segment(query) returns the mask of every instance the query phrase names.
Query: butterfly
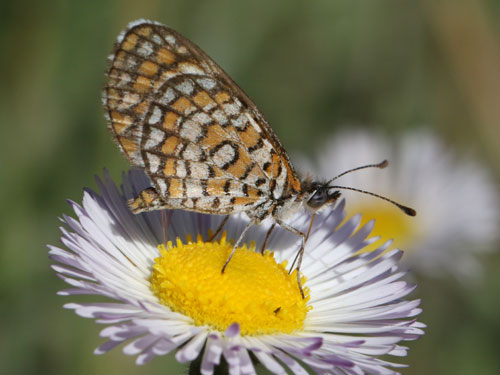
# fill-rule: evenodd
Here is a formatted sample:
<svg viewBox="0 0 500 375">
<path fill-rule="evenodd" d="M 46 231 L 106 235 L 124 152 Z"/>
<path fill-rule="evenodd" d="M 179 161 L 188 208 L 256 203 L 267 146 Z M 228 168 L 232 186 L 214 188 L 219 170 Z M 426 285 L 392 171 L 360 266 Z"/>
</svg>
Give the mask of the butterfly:
<svg viewBox="0 0 500 375">
<path fill-rule="evenodd" d="M 233 252 L 224 265 L 223 272 L 250 226 L 271 217 L 275 222 L 266 236 L 265 243 L 276 224 L 302 238 L 297 260 L 297 275 L 301 292 L 299 270 L 307 234 L 287 224 L 286 220 L 305 206 L 313 212 L 336 201 L 340 195 L 338 187 L 331 184 L 335 178 L 327 182 L 320 182 L 299 178 L 286 152 L 272 128 L 253 102 L 243 91 L 212 59 L 190 40 L 167 26 L 149 20 L 139 20 L 131 23 L 119 36 L 111 55 L 106 85 L 103 91 L 103 103 L 110 130 L 116 143 L 132 165 L 143 168 L 153 184 L 128 203 L 133 213 L 163 209 L 184 209 L 203 213 L 228 215 L 243 212 L 251 219 L 234 245 Z M 384 163 L 360 167 L 355 169 L 385 165 Z M 410 209 L 397 204 L 401 208 L 411 214 Z M 220 231 L 228 216 L 216 232 Z"/>
</svg>

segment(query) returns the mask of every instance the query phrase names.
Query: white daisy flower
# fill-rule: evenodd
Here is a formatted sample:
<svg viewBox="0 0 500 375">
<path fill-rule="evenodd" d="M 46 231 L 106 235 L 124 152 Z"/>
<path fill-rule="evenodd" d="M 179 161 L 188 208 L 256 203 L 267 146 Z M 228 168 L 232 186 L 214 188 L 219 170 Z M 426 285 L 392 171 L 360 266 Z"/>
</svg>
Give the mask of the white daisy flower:
<svg viewBox="0 0 500 375">
<path fill-rule="evenodd" d="M 173 353 L 179 362 L 197 364 L 202 375 L 221 373 L 222 365 L 227 365 L 230 374 L 256 374 L 254 364 L 259 361 L 271 374 L 396 374 L 393 368 L 404 367 L 378 358 L 382 355 L 405 356 L 408 348 L 399 345 L 400 341 L 413 340 L 423 334 L 423 326 L 415 318 L 421 311 L 418 300 L 403 300 L 415 287 L 402 280 L 405 273 L 397 268 L 402 253 L 398 250 L 386 252 L 389 242 L 372 252 L 358 254 L 371 241 L 366 239 L 372 229 L 373 221 L 361 227 L 359 214 L 340 226 L 345 216 L 342 202 L 335 208 L 318 214 L 306 247 L 302 269 L 305 298 L 301 296 L 295 273 L 287 273 L 286 262 L 294 257 L 300 240 L 286 231 L 274 230 L 266 246 L 275 252 L 260 255 L 260 247 L 270 224 L 264 223 L 251 229 L 245 238 L 246 245 L 238 249 L 224 274 L 219 271 L 232 248 L 229 239 L 236 239 L 249 220 L 240 215 L 231 216 L 225 227 L 226 233 L 216 242 L 203 242 L 221 221 L 221 217 L 182 211 L 158 211 L 134 215 L 127 208 L 126 201 L 148 185 L 148 179 L 137 170 L 124 177 L 121 193 L 108 176 L 98 182 L 101 195 L 86 189 L 81 206 L 71 201 L 77 219 L 64 215 L 62 221 L 69 229 L 62 229 L 63 248 L 49 246 L 54 271 L 73 288 L 58 293 L 67 296 L 89 294 L 109 297 L 114 303 L 68 303 L 64 307 L 107 326 L 100 334 L 108 340 L 94 352 L 100 355 L 123 343 L 124 354 L 137 356 L 136 364 L 143 364 L 157 356 Z M 307 227 L 310 216 L 302 213 L 290 223 L 299 228 Z M 169 241 L 163 246 L 165 235 Z"/>
<path fill-rule="evenodd" d="M 329 140 L 317 157 L 316 170 L 319 175 L 328 178 L 351 168 L 388 159 L 390 165 L 383 170 L 372 169 L 351 173 L 334 182 L 339 185 L 354 187 L 383 195 L 416 209 L 417 217 L 409 217 L 393 206 L 381 200 L 355 192 L 341 191 L 346 198 L 347 218 L 361 211 L 365 220 L 376 219 L 373 234 L 386 238 L 394 238 L 394 245 L 405 251 L 403 259 L 413 270 L 436 276 L 442 275 L 446 271 L 466 280 L 480 275 L 480 266 L 473 252 L 491 249 L 498 238 L 498 228 L 500 222 L 498 192 L 487 170 L 469 155 L 458 157 L 451 152 L 430 132 L 416 131 L 391 141 L 380 134 L 360 130 L 340 133 Z"/>
</svg>

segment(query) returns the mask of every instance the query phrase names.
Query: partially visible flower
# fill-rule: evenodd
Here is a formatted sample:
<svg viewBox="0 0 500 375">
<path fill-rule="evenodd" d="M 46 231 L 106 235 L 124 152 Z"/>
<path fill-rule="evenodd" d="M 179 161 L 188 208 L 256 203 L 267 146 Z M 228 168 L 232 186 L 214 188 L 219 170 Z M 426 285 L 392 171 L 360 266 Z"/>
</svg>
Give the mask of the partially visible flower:
<svg viewBox="0 0 500 375">
<path fill-rule="evenodd" d="M 491 250 L 498 239 L 500 217 L 498 191 L 487 169 L 469 155 L 455 155 L 430 132 L 416 131 L 396 139 L 383 138 L 382 134 L 359 130 L 338 133 L 329 140 L 317 156 L 316 171 L 326 179 L 351 168 L 388 159 L 390 164 L 385 170 L 373 169 L 351 173 L 334 182 L 339 185 L 354 187 L 386 196 L 416 209 L 417 217 L 409 217 L 393 206 L 381 200 L 358 193 L 341 191 L 346 198 L 347 218 L 361 211 L 365 220 L 376 219 L 373 234 L 395 239 L 394 245 L 405 251 L 403 259 L 413 270 L 436 276 L 449 272 L 460 278 L 470 279 L 480 275 L 480 264 L 474 256 L 475 252 Z"/>
<path fill-rule="evenodd" d="M 179 362 L 186 363 L 201 358 L 201 374 L 212 374 L 224 358 L 231 374 L 255 374 L 254 361 L 259 361 L 271 374 L 353 374 L 397 374 L 392 368 L 403 367 L 376 357 L 383 355 L 405 356 L 407 349 L 398 342 L 419 338 L 424 325 L 414 319 L 420 313 L 419 300 L 407 301 L 402 299 L 415 288 L 401 279 L 406 274 L 398 269 L 400 250 L 385 252 L 389 242 L 372 252 L 357 253 L 371 242 L 367 239 L 374 222 L 361 227 L 359 214 L 340 226 L 344 218 L 343 204 L 318 215 L 307 245 L 302 268 L 306 299 L 301 298 L 295 275 L 285 271 L 286 262 L 295 256 L 299 239 L 288 232 L 275 230 L 269 239 L 268 247 L 274 251 L 263 256 L 253 250 L 259 250 L 270 224 L 264 223 L 251 229 L 245 239 L 248 246 L 239 249 L 223 275 L 219 272 L 232 245 L 225 240 L 237 238 L 248 219 L 240 215 L 231 216 L 225 228 L 227 234 L 217 241 L 205 242 L 210 230 L 214 231 L 221 221 L 221 217 L 181 211 L 158 211 L 134 215 L 127 209 L 126 201 L 149 184 L 139 171 L 124 177 L 121 194 L 106 173 L 104 181 L 98 180 L 101 195 L 86 189 L 82 206 L 72 202 L 77 219 L 63 215 L 63 221 L 70 229 L 63 229 L 62 242 L 66 249 L 49 246 L 54 269 L 72 288 L 58 293 L 67 296 L 87 294 L 109 297 L 114 303 L 67 303 L 65 307 L 107 326 L 100 333 L 109 340 L 94 352 L 100 355 L 125 342 L 124 354 L 137 356 L 137 364 L 143 364 L 157 356 L 173 353 Z M 310 216 L 302 213 L 290 223 L 301 229 L 307 226 Z M 166 246 L 160 245 L 165 237 L 170 240 Z"/>
</svg>

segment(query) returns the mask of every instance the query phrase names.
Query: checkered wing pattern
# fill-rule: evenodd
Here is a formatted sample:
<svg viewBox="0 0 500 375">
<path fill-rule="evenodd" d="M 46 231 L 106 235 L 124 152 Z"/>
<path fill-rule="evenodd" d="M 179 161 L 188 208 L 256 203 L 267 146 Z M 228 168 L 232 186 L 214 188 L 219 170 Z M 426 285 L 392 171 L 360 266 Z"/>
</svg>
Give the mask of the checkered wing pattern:
<svg viewBox="0 0 500 375">
<path fill-rule="evenodd" d="M 223 70 L 192 42 L 168 27 L 149 21 L 140 21 L 131 24 L 119 37 L 113 53 L 103 98 L 110 129 L 121 150 L 133 165 L 143 167 L 150 178 L 156 191 L 166 206 L 220 214 L 244 211 L 270 206 L 275 202 L 300 193 L 301 185 L 285 151 L 271 128 L 254 104 Z"/>
</svg>

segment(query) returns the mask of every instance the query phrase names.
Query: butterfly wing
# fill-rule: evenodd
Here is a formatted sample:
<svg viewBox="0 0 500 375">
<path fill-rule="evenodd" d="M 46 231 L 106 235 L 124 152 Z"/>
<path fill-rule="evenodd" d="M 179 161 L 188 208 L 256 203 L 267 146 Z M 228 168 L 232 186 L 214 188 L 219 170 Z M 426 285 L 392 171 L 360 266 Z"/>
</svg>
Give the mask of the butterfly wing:
<svg viewBox="0 0 500 375">
<path fill-rule="evenodd" d="M 144 168 L 161 198 L 167 206 L 220 214 L 251 210 L 279 199 L 300 193 L 300 183 L 287 155 L 272 129 L 254 104 L 220 67 L 193 43 L 175 31 L 163 25 L 149 21 L 138 21 L 131 24 L 119 37 L 112 55 L 107 84 L 103 92 L 103 100 L 110 129 L 121 150 L 132 164 Z"/>
</svg>

